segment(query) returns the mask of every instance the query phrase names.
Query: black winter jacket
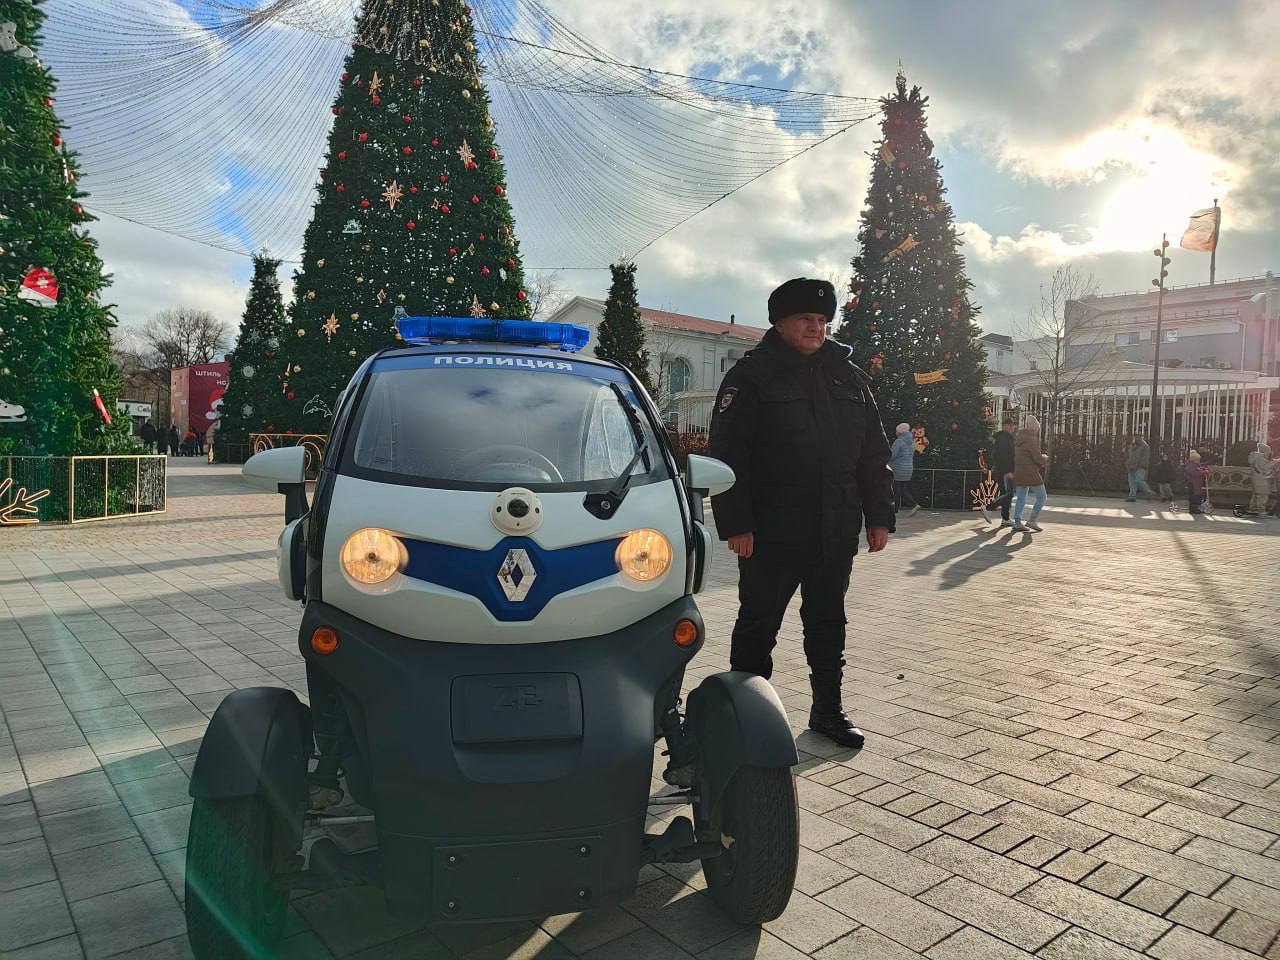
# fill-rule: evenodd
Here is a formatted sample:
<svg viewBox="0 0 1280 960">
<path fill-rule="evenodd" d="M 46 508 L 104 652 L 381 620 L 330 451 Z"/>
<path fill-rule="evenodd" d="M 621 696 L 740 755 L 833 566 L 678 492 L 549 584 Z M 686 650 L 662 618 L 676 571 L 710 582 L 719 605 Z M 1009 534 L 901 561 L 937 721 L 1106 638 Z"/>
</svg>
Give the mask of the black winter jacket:
<svg viewBox="0 0 1280 960">
<path fill-rule="evenodd" d="M 1015 457 L 1014 450 L 1014 434 L 1002 430 L 995 435 L 992 470 L 997 480 L 1003 479 L 1004 475 L 1014 472 Z"/>
<path fill-rule="evenodd" d="M 868 527 L 895 528 L 890 449 L 866 374 L 849 361 L 849 348 L 829 339 L 815 355 L 806 357 L 787 347 L 775 330 L 768 331 L 761 343 L 729 371 L 719 391 L 710 427 L 709 454 L 731 465 L 738 479 L 731 490 L 711 500 L 720 539 L 751 531 L 760 544 L 800 556 L 835 563 L 856 554 L 864 517 Z"/>
</svg>

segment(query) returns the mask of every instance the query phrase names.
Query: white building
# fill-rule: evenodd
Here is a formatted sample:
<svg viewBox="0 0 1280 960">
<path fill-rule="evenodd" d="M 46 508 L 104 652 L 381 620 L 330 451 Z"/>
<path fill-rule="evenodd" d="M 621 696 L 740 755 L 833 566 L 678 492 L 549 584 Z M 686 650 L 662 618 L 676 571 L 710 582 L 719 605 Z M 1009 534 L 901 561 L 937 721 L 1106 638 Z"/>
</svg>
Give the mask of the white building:
<svg viewBox="0 0 1280 960">
<path fill-rule="evenodd" d="M 640 314 L 646 333 L 646 348 L 650 357 L 650 380 L 656 391 L 655 401 L 673 424 L 679 422 L 681 429 L 703 427 L 709 422 L 711 404 L 725 373 L 749 350 L 758 344 L 766 328 L 736 323 L 732 314 L 727 322 L 641 307 Z M 551 322 L 573 323 L 590 328 L 591 338 L 586 353 L 593 355 L 605 302 L 594 298 L 574 297 L 547 319 Z"/>
<path fill-rule="evenodd" d="M 985 352 L 987 369 L 993 374 L 1014 375 L 1036 370 L 1044 366 L 1047 357 L 1051 358 L 1054 351 L 1053 337 L 1018 340 L 1003 334 L 989 333 L 977 338 Z"/>
</svg>

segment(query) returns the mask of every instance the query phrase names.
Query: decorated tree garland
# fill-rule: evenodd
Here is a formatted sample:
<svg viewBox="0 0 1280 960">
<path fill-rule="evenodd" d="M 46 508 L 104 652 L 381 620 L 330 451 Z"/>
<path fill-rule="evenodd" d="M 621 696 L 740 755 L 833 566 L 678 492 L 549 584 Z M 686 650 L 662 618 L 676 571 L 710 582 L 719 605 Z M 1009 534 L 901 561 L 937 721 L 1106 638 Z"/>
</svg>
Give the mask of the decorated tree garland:
<svg viewBox="0 0 1280 960">
<path fill-rule="evenodd" d="M 893 94 L 882 99 L 882 138 L 872 156 L 873 172 L 859 232 L 860 253 L 852 259 L 853 274 L 838 336 L 854 348 L 854 360 L 873 376 L 877 400 L 888 426 L 903 420 L 924 427 L 936 440 L 927 448 L 926 465 L 967 465 L 990 432 L 983 410 L 986 373 L 976 325 L 977 308 L 970 303 L 960 244 L 926 127 L 925 110 L 928 100 L 899 73 Z"/>
<path fill-rule="evenodd" d="M 363 358 L 394 341 L 393 308 L 402 307 L 410 314 L 525 317 L 529 311 L 502 165 L 478 62 L 470 7 L 456 0 L 422 3 L 411 0 L 388 0 L 367 6 L 356 21 L 358 37 L 384 32 L 401 39 L 409 28 L 428 57 L 404 60 L 359 44 L 347 58 L 338 97 L 331 108 L 335 118 L 312 221 L 307 229 L 283 357 L 289 363 L 281 385 L 287 411 L 279 417 L 293 429 L 322 432 L 328 428 L 324 415 Z"/>
</svg>

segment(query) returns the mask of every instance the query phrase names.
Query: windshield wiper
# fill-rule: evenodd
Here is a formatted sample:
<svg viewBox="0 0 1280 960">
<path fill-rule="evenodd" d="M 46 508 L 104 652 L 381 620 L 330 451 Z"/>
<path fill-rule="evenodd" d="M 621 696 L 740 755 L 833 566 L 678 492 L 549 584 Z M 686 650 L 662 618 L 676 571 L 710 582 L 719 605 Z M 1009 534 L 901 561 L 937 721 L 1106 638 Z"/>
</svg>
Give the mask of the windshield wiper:
<svg viewBox="0 0 1280 960">
<path fill-rule="evenodd" d="M 638 414 L 620 386 L 615 382 L 610 382 L 610 387 L 622 407 L 631 427 L 636 444 L 636 450 L 628 463 L 621 473 L 603 494 L 587 494 L 584 500 L 584 507 L 597 518 L 604 519 L 614 515 L 627 493 L 635 467 L 643 459 L 646 472 L 652 469 L 648 443 Z"/>
</svg>

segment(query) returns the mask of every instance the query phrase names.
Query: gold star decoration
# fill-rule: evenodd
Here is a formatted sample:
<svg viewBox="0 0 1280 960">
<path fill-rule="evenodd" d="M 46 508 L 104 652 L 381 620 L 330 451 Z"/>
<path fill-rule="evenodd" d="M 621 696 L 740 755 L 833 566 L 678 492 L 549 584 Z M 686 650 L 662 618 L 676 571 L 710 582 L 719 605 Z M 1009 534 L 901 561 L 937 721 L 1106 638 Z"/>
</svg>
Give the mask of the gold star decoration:
<svg viewBox="0 0 1280 960">
<path fill-rule="evenodd" d="M 471 163 L 475 161 L 475 155 L 465 138 L 456 152 L 465 167 L 469 167 Z"/>
<path fill-rule="evenodd" d="M 327 342 L 331 342 L 334 334 L 340 325 L 336 318 L 336 313 L 331 313 L 329 317 L 323 325 L 321 330 L 326 334 Z"/>
<path fill-rule="evenodd" d="M 379 304 L 385 303 L 387 296 L 385 289 L 379 289 L 376 298 Z"/>
<path fill-rule="evenodd" d="M 404 193 L 397 180 L 393 180 L 387 187 L 381 196 L 389 205 L 390 209 L 394 211 L 398 203 L 402 200 Z"/>
<path fill-rule="evenodd" d="M 470 309 L 470 315 L 475 318 L 479 318 L 485 316 L 485 312 L 484 308 L 478 299 L 477 295 L 473 294 L 473 300 Z"/>
<path fill-rule="evenodd" d="M 371 96 L 375 95 L 382 89 L 382 81 L 377 71 L 375 70 L 369 82 L 369 92 Z"/>
</svg>

